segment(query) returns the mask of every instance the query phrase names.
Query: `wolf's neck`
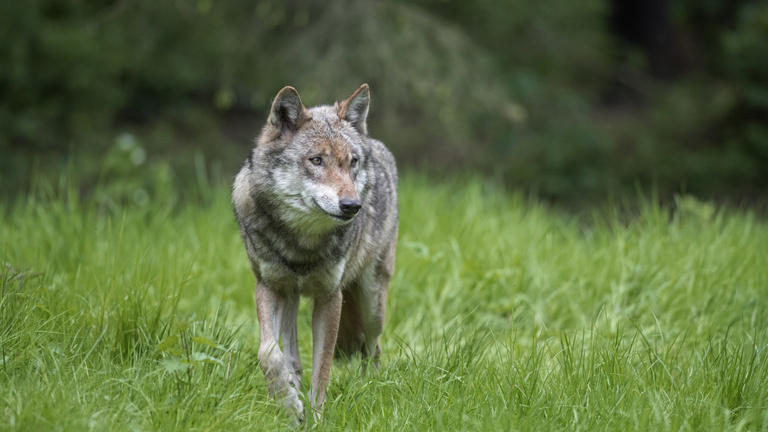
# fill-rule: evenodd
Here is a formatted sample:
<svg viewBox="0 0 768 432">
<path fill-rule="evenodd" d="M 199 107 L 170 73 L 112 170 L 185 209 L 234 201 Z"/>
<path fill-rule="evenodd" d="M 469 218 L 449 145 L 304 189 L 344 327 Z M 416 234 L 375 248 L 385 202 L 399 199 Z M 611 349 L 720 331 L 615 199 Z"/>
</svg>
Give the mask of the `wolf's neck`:
<svg viewBox="0 0 768 432">
<path fill-rule="evenodd" d="M 253 198 L 257 213 L 262 220 L 262 226 L 274 232 L 271 234 L 278 234 L 287 240 L 302 249 L 309 250 L 320 248 L 328 244 L 331 237 L 343 236 L 349 225 L 341 226 L 328 218 L 302 212 L 285 205 L 280 205 L 277 199 L 264 194 L 255 193 Z"/>
<path fill-rule="evenodd" d="M 297 241 L 305 247 L 310 248 L 314 248 L 325 244 L 330 236 L 341 235 L 347 228 L 347 226 L 340 226 L 328 217 L 319 217 L 315 215 L 297 212 L 293 212 L 289 210 L 277 213 L 280 220 L 295 234 Z"/>
</svg>

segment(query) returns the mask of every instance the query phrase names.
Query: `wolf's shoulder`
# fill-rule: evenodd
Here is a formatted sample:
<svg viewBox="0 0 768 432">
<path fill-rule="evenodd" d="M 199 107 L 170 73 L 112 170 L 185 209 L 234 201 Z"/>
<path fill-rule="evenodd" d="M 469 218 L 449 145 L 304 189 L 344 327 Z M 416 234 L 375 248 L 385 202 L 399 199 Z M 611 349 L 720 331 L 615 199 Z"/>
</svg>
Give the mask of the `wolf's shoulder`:
<svg viewBox="0 0 768 432">
<path fill-rule="evenodd" d="M 397 171 L 396 162 L 393 155 L 383 142 L 374 138 L 367 137 L 367 141 L 372 155 L 386 170 L 396 175 Z"/>
</svg>

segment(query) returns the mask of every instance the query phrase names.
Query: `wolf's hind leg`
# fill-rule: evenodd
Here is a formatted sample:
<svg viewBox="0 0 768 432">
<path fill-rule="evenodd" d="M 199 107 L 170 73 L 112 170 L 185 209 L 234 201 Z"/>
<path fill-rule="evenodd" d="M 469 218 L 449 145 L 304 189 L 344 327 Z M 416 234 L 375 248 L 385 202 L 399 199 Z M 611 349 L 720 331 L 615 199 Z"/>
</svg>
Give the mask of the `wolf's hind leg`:
<svg viewBox="0 0 768 432">
<path fill-rule="evenodd" d="M 379 339 L 383 329 L 384 320 L 386 309 L 386 301 L 389 283 L 391 276 L 391 270 L 383 269 L 379 265 L 368 269 L 364 272 L 360 288 L 360 305 L 363 343 L 361 349 L 363 357 L 371 359 L 374 366 L 378 369 L 380 352 Z"/>
<path fill-rule="evenodd" d="M 377 369 L 379 366 L 379 357 L 381 351 L 379 341 L 383 328 L 384 318 L 386 306 L 387 283 L 378 284 L 372 287 L 373 292 L 369 292 L 365 298 L 362 315 L 363 343 L 361 349 L 363 358 L 370 358 Z"/>
<path fill-rule="evenodd" d="M 349 287 L 343 294 L 343 303 L 336 349 L 337 356 L 348 357 L 359 354 L 365 359 L 369 357 L 377 368 L 380 354 L 379 339 L 382 332 L 386 307 L 386 300 L 390 273 L 383 273 L 374 266 L 363 271 L 361 279 Z"/>
<path fill-rule="evenodd" d="M 258 355 L 259 364 L 265 375 L 270 394 L 299 421 L 303 421 L 303 405 L 298 396 L 298 387 L 299 379 L 296 375 L 296 363 L 300 371 L 297 348 L 294 353 L 296 317 L 298 305 L 298 299 L 289 299 L 281 296 L 259 281 L 256 290 L 256 299 L 260 333 L 260 343 Z M 283 342 L 287 350 L 285 354 L 280 350 L 277 335 L 283 335 Z"/>
<path fill-rule="evenodd" d="M 335 353 L 336 357 L 347 358 L 362 352 L 364 341 L 364 334 L 361 315 L 359 294 L 360 288 L 359 284 L 354 284 L 343 292 L 343 296 L 342 309 Z"/>
</svg>

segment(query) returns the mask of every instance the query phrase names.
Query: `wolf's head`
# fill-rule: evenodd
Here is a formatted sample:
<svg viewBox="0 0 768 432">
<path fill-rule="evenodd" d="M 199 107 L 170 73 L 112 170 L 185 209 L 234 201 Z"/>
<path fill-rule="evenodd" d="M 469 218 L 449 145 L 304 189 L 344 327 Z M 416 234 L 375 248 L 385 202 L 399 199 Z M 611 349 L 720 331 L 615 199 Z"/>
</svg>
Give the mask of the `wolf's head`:
<svg viewBox="0 0 768 432">
<path fill-rule="evenodd" d="M 367 135 L 366 120 L 370 98 L 368 85 L 364 84 L 344 101 L 333 106 L 320 106 L 309 109 L 305 108 L 296 89 L 288 86 L 279 91 L 275 98 L 268 118 L 251 157 L 261 174 L 266 176 L 266 186 L 282 206 L 287 206 L 291 217 L 307 223 L 323 225 L 345 224 L 352 220 L 361 208 L 366 190 L 368 162 L 363 138 Z"/>
</svg>

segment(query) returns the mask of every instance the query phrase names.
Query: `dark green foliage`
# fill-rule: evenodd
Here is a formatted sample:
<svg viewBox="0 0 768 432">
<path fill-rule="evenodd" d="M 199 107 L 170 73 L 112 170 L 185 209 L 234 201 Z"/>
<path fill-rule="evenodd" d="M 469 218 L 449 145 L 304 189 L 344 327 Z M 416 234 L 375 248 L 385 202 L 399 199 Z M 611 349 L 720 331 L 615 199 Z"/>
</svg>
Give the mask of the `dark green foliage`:
<svg viewBox="0 0 768 432">
<path fill-rule="evenodd" d="M 736 85 L 736 106 L 728 120 L 726 132 L 727 144 L 732 152 L 743 157 L 743 163 L 740 167 L 744 176 L 751 180 L 755 186 L 764 187 L 768 184 L 768 58 L 765 54 L 768 49 L 768 3 L 755 3 L 740 10 L 736 28 L 725 35 L 722 41 L 725 61 L 729 76 Z"/>
<path fill-rule="evenodd" d="M 296 86 L 308 106 L 344 98 L 362 82 L 370 82 L 373 93 L 370 131 L 393 149 L 401 164 L 439 170 L 480 171 L 546 197 L 583 201 L 654 184 L 663 197 L 681 189 L 703 195 L 762 197 L 768 185 L 768 101 L 766 5 L 760 2 L 682 1 L 654 3 L 663 14 L 648 26 L 664 29 L 668 43 L 642 43 L 611 25 L 617 1 L 601 0 L 570 2 L 565 0 L 460 2 L 435 0 L 370 2 L 248 1 L 174 1 L 126 0 L 117 2 L 40 0 L 2 3 L 0 19 L 0 194 L 15 191 L 40 171 L 59 170 L 72 154 L 103 156 L 127 132 L 142 144 L 147 161 L 168 160 L 183 173 L 196 172 L 185 154 L 198 151 L 233 173 L 262 123 L 272 97 L 286 83 Z M 98 163 L 85 163 L 76 168 L 89 180 L 107 177 Z M 675 72 L 661 80 L 653 74 L 657 69 Z"/>
</svg>

